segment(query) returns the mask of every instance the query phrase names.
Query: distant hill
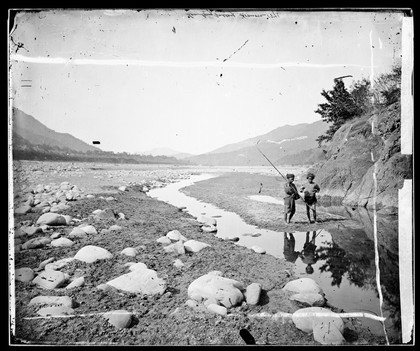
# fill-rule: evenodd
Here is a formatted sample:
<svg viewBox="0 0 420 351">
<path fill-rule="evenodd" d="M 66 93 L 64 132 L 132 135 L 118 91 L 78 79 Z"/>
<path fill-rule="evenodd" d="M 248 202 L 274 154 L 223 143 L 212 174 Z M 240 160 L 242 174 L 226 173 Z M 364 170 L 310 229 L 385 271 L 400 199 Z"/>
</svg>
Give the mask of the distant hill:
<svg viewBox="0 0 420 351">
<path fill-rule="evenodd" d="M 133 155 L 125 152 L 117 153 L 110 151 L 104 151 L 96 147 L 92 146 L 73 136 L 67 133 L 59 133 L 49 128 L 31 116 L 18 109 L 14 108 L 13 111 L 12 144 L 13 160 L 33 160 L 46 161 L 44 160 L 75 162 L 95 162 L 118 163 L 143 164 L 189 164 L 189 162 L 178 159 L 174 157 L 162 155 L 157 156 L 147 155 Z"/>
<path fill-rule="evenodd" d="M 52 148 L 56 148 L 73 150 L 78 152 L 101 151 L 99 148 L 88 144 L 70 134 L 57 132 L 47 127 L 32 116 L 16 108 L 13 108 L 13 128 L 12 126 L 13 134 L 13 143 L 21 143 L 24 141 L 32 145 L 46 145 Z"/>
<path fill-rule="evenodd" d="M 257 142 L 259 141 L 258 146 L 271 161 L 277 164 L 313 164 L 323 159 L 324 153 L 319 149 L 316 140 L 318 136 L 324 134 L 329 126 L 321 120 L 313 123 L 307 123 L 295 125 L 288 125 L 277 128 L 265 134 L 250 138 L 237 143 L 227 145 L 207 153 L 187 158 L 188 161 L 195 163 L 204 165 L 227 166 L 251 166 L 268 165 L 267 160 L 261 155 L 256 147 Z"/>
<path fill-rule="evenodd" d="M 188 158 L 193 156 L 193 154 L 187 153 L 176 153 L 178 154 L 173 154 L 172 157 L 174 157 L 180 160 Z"/>
<path fill-rule="evenodd" d="M 159 148 L 154 148 L 150 150 L 144 151 L 139 153 L 143 155 L 162 156 L 169 156 L 174 157 L 178 159 L 182 159 L 193 156 L 193 154 L 185 153 L 166 147 L 161 147 Z"/>
<path fill-rule="evenodd" d="M 292 139 L 300 140 L 307 139 L 315 140 L 320 135 L 324 133 L 327 128 L 326 124 L 321 120 L 310 124 L 309 123 L 305 123 L 294 125 L 286 125 L 275 129 L 265 134 L 250 138 L 236 143 L 230 144 L 214 150 L 208 153 L 224 153 L 239 150 L 250 146 L 254 146 L 258 140 L 276 143 L 279 145 L 284 143 Z"/>
</svg>

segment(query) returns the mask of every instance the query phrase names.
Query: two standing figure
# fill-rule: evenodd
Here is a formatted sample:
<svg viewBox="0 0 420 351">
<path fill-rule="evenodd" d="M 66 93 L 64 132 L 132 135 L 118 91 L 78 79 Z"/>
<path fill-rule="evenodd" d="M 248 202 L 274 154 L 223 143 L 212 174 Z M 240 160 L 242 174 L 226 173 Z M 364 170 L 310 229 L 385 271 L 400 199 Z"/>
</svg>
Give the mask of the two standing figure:
<svg viewBox="0 0 420 351">
<path fill-rule="evenodd" d="M 319 185 L 314 182 L 315 175 L 309 172 L 307 176 L 308 183 L 301 187 L 300 192 L 303 193 L 302 197 L 306 205 L 306 210 L 309 223 L 313 223 L 316 222 L 316 201 L 317 203 L 316 193 L 320 191 Z M 284 201 L 284 220 L 286 224 L 289 224 L 296 210 L 295 201 L 301 197 L 294 183 L 295 174 L 287 174 L 286 177 L 287 181 L 284 187 L 285 194 Z M 312 210 L 313 214 L 314 222 L 311 221 L 310 211 Z"/>
<path fill-rule="evenodd" d="M 288 233 L 284 232 L 284 240 L 283 253 L 286 260 L 290 262 L 295 263 L 298 257 L 300 257 L 303 263 L 306 264 L 305 270 L 307 274 L 312 274 L 314 271 L 312 265 L 316 263 L 319 257 L 316 251 L 316 246 L 315 242 L 316 236 L 316 231 L 313 231 L 312 237 L 310 239 L 310 232 L 306 232 L 306 240 L 301 251 L 295 251 L 295 239 L 293 233 Z"/>
</svg>

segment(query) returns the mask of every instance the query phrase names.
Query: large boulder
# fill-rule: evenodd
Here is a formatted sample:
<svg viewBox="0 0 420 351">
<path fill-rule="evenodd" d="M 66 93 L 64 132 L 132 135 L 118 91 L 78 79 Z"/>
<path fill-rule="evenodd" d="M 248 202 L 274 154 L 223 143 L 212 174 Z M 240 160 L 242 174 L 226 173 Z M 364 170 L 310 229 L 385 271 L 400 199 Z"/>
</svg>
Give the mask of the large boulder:
<svg viewBox="0 0 420 351">
<path fill-rule="evenodd" d="M 117 217 L 112 209 L 103 209 L 105 210 L 100 210 L 95 213 L 94 214 L 95 218 L 103 220 L 110 219 L 114 219 Z"/>
<path fill-rule="evenodd" d="M 25 214 L 31 212 L 31 206 L 29 205 L 22 205 L 22 206 L 15 208 L 14 212 L 16 213 L 14 214 Z"/>
<path fill-rule="evenodd" d="M 44 269 L 47 271 L 48 270 L 52 270 L 56 271 L 61 269 L 66 266 L 76 258 L 73 257 L 67 257 L 69 258 L 64 258 L 54 262 L 48 262 L 44 265 Z M 46 262 L 45 260 L 44 262 Z"/>
<path fill-rule="evenodd" d="M 172 230 L 166 234 L 166 238 L 167 236 L 171 241 L 175 242 L 180 241 L 185 241 L 189 240 L 183 236 L 178 230 Z"/>
<path fill-rule="evenodd" d="M 41 262 L 38 267 L 38 270 L 43 270 L 45 266 L 49 263 L 53 262 L 55 259 L 55 257 L 51 257 Z"/>
<path fill-rule="evenodd" d="M 156 271 L 150 269 L 137 267 L 139 268 L 134 270 L 129 273 L 122 275 L 112 280 L 107 282 L 106 285 L 116 288 L 116 289 L 133 293 L 139 293 L 147 295 L 162 295 L 166 289 L 167 285 L 164 279 L 158 278 Z"/>
<path fill-rule="evenodd" d="M 46 289 L 54 289 L 59 287 L 63 285 L 66 280 L 66 278 L 65 274 L 59 271 L 51 270 L 45 270 L 47 271 L 42 271 L 32 282 L 34 283 L 40 287 Z"/>
<path fill-rule="evenodd" d="M 212 303 L 213 304 L 208 304 L 207 307 L 208 311 L 225 316 L 226 314 L 227 316 L 227 308 L 223 306 L 222 306 Z"/>
<path fill-rule="evenodd" d="M 201 228 L 203 232 L 212 233 L 217 232 L 217 227 L 213 225 L 205 225 L 201 227 Z"/>
<path fill-rule="evenodd" d="M 85 231 L 80 228 L 75 228 L 69 233 L 68 237 L 71 239 L 83 239 L 87 238 L 87 235 Z"/>
<path fill-rule="evenodd" d="M 138 263 L 133 263 L 129 265 L 129 270 L 132 271 L 138 270 L 147 269 L 147 268 L 146 264 L 145 264 L 141 262 L 136 262 Z"/>
<path fill-rule="evenodd" d="M 50 306 L 55 305 L 64 306 L 72 308 L 72 307 L 76 307 L 76 303 L 75 302 L 71 297 L 67 296 L 39 296 L 32 298 L 28 305 L 48 305 Z"/>
<path fill-rule="evenodd" d="M 50 212 L 50 208 L 52 207 L 49 206 L 47 206 L 43 208 L 42 209 L 40 212 L 43 214 L 49 212 Z M 35 212 L 39 212 L 40 211 L 35 211 Z"/>
<path fill-rule="evenodd" d="M 188 297 L 199 302 L 206 299 L 214 299 L 227 308 L 240 304 L 244 297 L 241 290 L 245 290 L 243 284 L 235 280 L 219 276 L 219 275 L 209 273 L 198 278 L 191 283 L 188 288 Z"/>
<path fill-rule="evenodd" d="M 23 267 L 15 270 L 15 280 L 16 280 L 24 282 L 28 282 L 33 280 L 35 275 L 33 270 L 31 268 L 27 267 Z"/>
<path fill-rule="evenodd" d="M 46 207 L 50 207 L 50 203 L 47 201 L 43 201 L 41 202 L 34 207 L 41 209 Z"/>
<path fill-rule="evenodd" d="M 78 287 L 84 286 L 85 280 L 83 276 L 75 279 L 69 284 L 64 288 L 67 289 L 72 289 Z"/>
<path fill-rule="evenodd" d="M 96 228 L 92 225 L 82 225 L 84 226 L 79 226 L 78 228 L 84 231 L 86 234 L 91 235 L 96 235 L 97 233 L 97 232 Z"/>
<path fill-rule="evenodd" d="M 50 212 L 61 212 L 66 210 L 70 208 L 70 206 L 65 204 L 60 203 L 60 204 L 55 205 L 50 207 Z"/>
<path fill-rule="evenodd" d="M 23 230 L 22 226 L 21 228 L 16 228 L 14 231 L 14 237 L 17 238 L 22 237 L 28 234 Z"/>
<path fill-rule="evenodd" d="M 58 247 L 69 247 L 73 245 L 75 243 L 71 240 L 66 238 L 59 238 L 52 241 L 50 242 L 51 246 Z"/>
<path fill-rule="evenodd" d="M 125 255 L 130 257 L 134 257 L 138 254 L 138 250 L 135 248 L 130 247 L 123 249 L 121 252 L 122 255 Z"/>
<path fill-rule="evenodd" d="M 156 242 L 160 243 L 164 245 L 168 245 L 172 243 L 172 242 L 168 237 L 164 236 L 157 238 L 156 241 Z"/>
<path fill-rule="evenodd" d="M 52 240 L 60 238 L 62 234 L 59 232 L 55 232 L 50 235 L 50 239 Z"/>
<path fill-rule="evenodd" d="M 26 204 L 29 206 L 33 206 L 34 204 L 34 197 L 32 195 L 28 195 L 27 200 L 25 203 Z"/>
<path fill-rule="evenodd" d="M 317 293 L 297 293 L 299 294 L 295 294 L 290 297 L 290 300 L 296 301 L 304 305 L 322 307 L 325 303 L 325 298 L 321 295 Z"/>
<path fill-rule="evenodd" d="M 207 247 L 209 247 L 212 245 L 206 244 L 206 243 L 194 240 L 189 240 L 184 243 L 185 250 L 189 252 L 198 252 Z"/>
<path fill-rule="evenodd" d="M 125 310 L 116 310 L 105 313 L 103 316 L 107 321 L 115 327 L 119 329 L 121 329 L 126 328 L 130 326 L 132 321 L 132 313 L 129 312 Z"/>
<path fill-rule="evenodd" d="M 67 225 L 66 219 L 63 216 L 56 213 L 45 213 L 39 217 L 36 223 L 36 224 L 40 226 L 43 225 L 56 226 Z"/>
<path fill-rule="evenodd" d="M 308 293 L 323 294 L 323 292 L 319 285 L 312 279 L 310 278 L 299 278 L 301 279 L 294 280 L 287 283 L 283 288 L 283 290 L 292 292 L 301 293 Z"/>
<path fill-rule="evenodd" d="M 51 242 L 50 238 L 46 237 L 37 237 L 39 238 L 34 238 L 27 241 L 22 245 L 22 249 L 24 250 L 29 249 L 33 249 L 43 247 Z"/>
<path fill-rule="evenodd" d="M 123 227 L 122 227 L 118 225 L 112 225 L 109 227 L 109 231 L 112 232 L 119 232 L 123 230 Z"/>
<path fill-rule="evenodd" d="M 339 345 L 344 343 L 345 339 L 343 336 L 342 332 L 336 325 L 336 323 L 332 323 L 328 321 L 321 320 L 313 325 L 313 334 L 314 340 L 324 345 Z"/>
<path fill-rule="evenodd" d="M 92 245 L 88 245 L 79 250 L 74 257 L 74 258 L 87 263 L 92 263 L 97 261 L 98 260 L 108 259 L 113 257 L 113 255 L 107 250 L 103 248 L 96 246 Z"/>
<path fill-rule="evenodd" d="M 176 253 L 177 255 L 181 255 L 185 254 L 185 248 L 183 243 L 181 242 L 183 241 L 179 241 L 174 243 L 163 247 L 164 250 L 169 253 Z"/>
<path fill-rule="evenodd" d="M 339 315 L 325 308 L 319 307 L 309 307 L 295 311 L 292 316 L 292 320 L 297 328 L 307 333 L 312 333 L 315 325 L 320 323 L 334 325 L 337 330 L 342 334 L 344 330 L 344 323 Z"/>
<path fill-rule="evenodd" d="M 59 316 L 74 315 L 74 311 L 72 308 L 64 306 L 49 306 L 51 307 L 46 307 L 42 308 L 36 312 L 38 315 L 47 317 L 48 316 Z"/>
<path fill-rule="evenodd" d="M 255 252 L 261 254 L 265 254 L 266 252 L 267 251 L 259 246 L 255 245 L 254 245 L 250 248 Z"/>
<path fill-rule="evenodd" d="M 257 305 L 259 302 L 260 296 L 262 289 L 262 288 L 261 284 L 257 283 L 251 283 L 246 289 L 245 295 L 247 304 L 250 305 Z"/>
<path fill-rule="evenodd" d="M 63 215 L 62 213 L 62 215 L 65 219 L 66 220 L 66 224 L 68 225 L 72 224 L 72 223 L 74 220 L 72 216 L 68 215 Z"/>
</svg>

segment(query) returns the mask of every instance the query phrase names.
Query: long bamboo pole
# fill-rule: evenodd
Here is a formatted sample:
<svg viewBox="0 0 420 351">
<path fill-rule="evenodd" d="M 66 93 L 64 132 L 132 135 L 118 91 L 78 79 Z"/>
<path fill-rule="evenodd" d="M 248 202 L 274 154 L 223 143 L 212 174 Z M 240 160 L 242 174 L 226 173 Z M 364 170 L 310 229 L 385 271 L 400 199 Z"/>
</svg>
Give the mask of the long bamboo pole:
<svg viewBox="0 0 420 351">
<path fill-rule="evenodd" d="M 287 181 L 287 179 L 277 168 L 268 158 L 259 148 L 258 146 L 259 140 L 258 141 L 256 144 L 256 146 L 258 150 L 262 155 L 272 166 L 283 178 L 283 179 Z M 301 198 L 308 207 L 314 211 L 315 211 L 315 209 L 309 205 L 301 195 L 293 188 L 292 188 L 295 193 L 296 194 Z"/>
</svg>

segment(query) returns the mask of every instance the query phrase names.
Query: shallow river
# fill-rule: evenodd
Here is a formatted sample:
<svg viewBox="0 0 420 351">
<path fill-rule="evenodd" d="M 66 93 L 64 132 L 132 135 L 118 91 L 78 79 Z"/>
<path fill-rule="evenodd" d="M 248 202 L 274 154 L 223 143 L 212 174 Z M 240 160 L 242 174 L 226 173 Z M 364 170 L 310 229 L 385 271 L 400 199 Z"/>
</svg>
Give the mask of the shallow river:
<svg viewBox="0 0 420 351">
<path fill-rule="evenodd" d="M 236 213 L 225 211 L 211 204 L 205 203 L 181 193 L 179 189 L 189 186 L 197 182 L 215 177 L 214 174 L 191 175 L 191 178 L 170 184 L 163 188 L 151 189 L 147 195 L 178 207 L 185 206 L 188 213 L 196 217 L 203 215 L 217 219 L 217 231 L 216 236 L 222 238 L 236 236 L 241 239 L 236 244 L 247 247 L 256 245 L 265 249 L 267 254 L 296 263 L 294 273 L 299 277 L 309 277 L 315 280 L 323 290 L 328 303 L 347 312 L 367 312 L 380 316 L 380 305 L 375 280 L 373 243 L 366 236 L 365 240 L 368 245 L 360 245 L 354 253 L 337 245 L 341 241 L 333 237 L 338 233 L 332 234 L 324 229 L 313 232 L 296 232 L 290 233 L 278 232 L 259 228 L 248 224 Z M 387 298 L 385 293 L 383 308 L 383 314 L 387 319 L 385 323 L 388 338 L 396 339 L 400 335 L 399 298 Z M 382 323 L 362 317 L 362 323 L 368 327 L 374 333 L 378 335 L 384 335 Z M 255 196 L 250 200 L 277 203 L 281 202 L 268 196 Z M 306 242 L 312 242 L 317 248 L 300 255 Z M 387 275 L 385 279 L 394 284 L 398 281 L 398 277 Z M 387 265 L 393 264 L 387 255 Z"/>
</svg>

